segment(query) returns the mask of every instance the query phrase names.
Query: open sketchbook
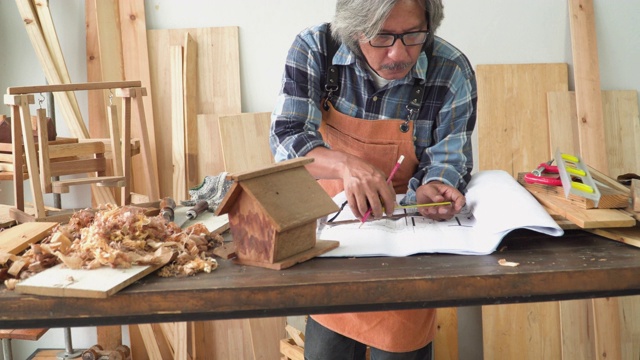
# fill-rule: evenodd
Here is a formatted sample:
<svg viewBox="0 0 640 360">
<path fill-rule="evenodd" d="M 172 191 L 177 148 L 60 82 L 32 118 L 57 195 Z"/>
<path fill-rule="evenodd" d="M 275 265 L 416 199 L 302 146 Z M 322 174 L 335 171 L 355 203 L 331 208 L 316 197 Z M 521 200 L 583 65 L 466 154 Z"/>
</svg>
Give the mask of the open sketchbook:
<svg viewBox="0 0 640 360">
<path fill-rule="evenodd" d="M 318 239 L 325 240 L 340 240 L 339 247 L 323 255 L 330 257 L 375 256 L 405 256 L 420 253 L 448 253 L 474 255 L 482 255 L 492 253 L 506 234 L 515 229 L 524 228 L 555 236 L 563 236 L 563 231 L 531 194 L 506 172 L 499 170 L 487 170 L 474 174 L 465 194 L 466 204 L 461 213 L 449 221 L 439 222 L 424 218 L 412 209 L 398 209 L 393 215 L 406 213 L 405 217 L 394 220 L 385 219 L 368 221 L 360 227 L 360 222 L 337 225 L 325 224 L 326 220 L 331 218 L 333 214 L 319 220 Z M 355 220 L 347 205 L 334 221 Z M 340 206 L 344 201 L 346 196 L 342 193 L 335 196 L 334 201 Z M 398 194 L 398 201 L 404 196 Z"/>
</svg>

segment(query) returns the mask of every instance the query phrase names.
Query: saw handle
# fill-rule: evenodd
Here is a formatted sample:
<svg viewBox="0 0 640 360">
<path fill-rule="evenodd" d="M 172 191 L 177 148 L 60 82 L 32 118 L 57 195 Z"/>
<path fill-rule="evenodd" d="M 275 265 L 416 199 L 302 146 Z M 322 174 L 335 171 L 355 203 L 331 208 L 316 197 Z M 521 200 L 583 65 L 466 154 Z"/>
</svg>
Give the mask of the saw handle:
<svg viewBox="0 0 640 360">
<path fill-rule="evenodd" d="M 176 205 L 175 201 L 170 197 L 166 197 L 161 200 L 160 205 L 160 214 L 165 220 L 169 221 L 169 222 L 174 220 L 174 217 Z"/>
<path fill-rule="evenodd" d="M 205 200 L 199 200 L 195 205 L 195 206 L 190 209 L 186 212 L 186 215 L 187 219 L 192 220 L 196 218 L 200 214 L 209 208 L 209 203 Z"/>
</svg>

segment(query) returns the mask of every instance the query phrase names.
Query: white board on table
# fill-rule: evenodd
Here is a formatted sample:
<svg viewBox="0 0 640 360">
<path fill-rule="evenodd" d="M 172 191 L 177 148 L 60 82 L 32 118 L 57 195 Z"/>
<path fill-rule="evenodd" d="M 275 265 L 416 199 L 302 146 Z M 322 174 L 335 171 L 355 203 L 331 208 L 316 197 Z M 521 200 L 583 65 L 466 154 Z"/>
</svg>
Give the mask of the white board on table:
<svg viewBox="0 0 640 360">
<path fill-rule="evenodd" d="M 106 298 L 145 276 L 158 269 L 160 266 L 133 266 L 129 268 L 120 268 L 102 267 L 90 270 L 82 269 L 70 269 L 61 264 L 43 271 L 18 283 L 14 291 L 24 294 L 41 295 L 61 297 Z"/>
</svg>

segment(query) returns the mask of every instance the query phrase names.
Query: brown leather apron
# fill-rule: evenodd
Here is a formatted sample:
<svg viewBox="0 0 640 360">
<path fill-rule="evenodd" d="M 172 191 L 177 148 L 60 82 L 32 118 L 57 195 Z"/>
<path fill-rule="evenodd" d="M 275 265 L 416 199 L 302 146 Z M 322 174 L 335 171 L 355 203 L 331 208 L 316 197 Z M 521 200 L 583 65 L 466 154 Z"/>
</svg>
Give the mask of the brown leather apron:
<svg viewBox="0 0 640 360">
<path fill-rule="evenodd" d="M 409 123 L 409 131 L 405 132 L 400 131 L 400 126 L 406 121 L 402 120 L 390 120 L 374 121 L 360 119 L 345 115 L 337 111 L 329 104 L 328 111 L 321 105 L 323 122 L 320 130 L 325 141 L 334 149 L 360 157 L 374 165 L 388 176 L 400 155 L 404 155 L 405 159 L 393 179 L 394 190 L 399 194 L 406 193 L 409 180 L 415 172 L 419 163 L 415 153 L 413 135 L 413 122 Z M 334 331 L 363 343 L 388 352 L 406 352 L 420 349 L 432 341 L 435 335 L 435 309 L 417 309 L 415 310 L 399 310 L 376 312 L 365 312 L 319 315 L 312 315 L 317 322 Z M 332 197 L 343 190 L 342 180 L 319 180 L 322 186 Z"/>
<path fill-rule="evenodd" d="M 413 134 L 413 123 L 409 121 L 409 131 L 405 132 L 400 131 L 400 126 L 406 121 L 402 120 L 390 120 L 376 121 L 360 119 L 343 114 L 334 109 L 330 102 L 326 111 L 322 105 L 322 124 L 320 128 L 324 140 L 335 150 L 342 151 L 358 157 L 368 162 L 384 172 L 387 178 L 396 163 L 400 155 L 404 155 L 405 159 L 395 175 L 392 182 L 396 193 L 401 194 L 406 193 L 409 181 L 415 172 L 419 162 L 415 154 Z M 327 193 L 332 197 L 344 190 L 342 179 L 319 181 Z"/>
</svg>

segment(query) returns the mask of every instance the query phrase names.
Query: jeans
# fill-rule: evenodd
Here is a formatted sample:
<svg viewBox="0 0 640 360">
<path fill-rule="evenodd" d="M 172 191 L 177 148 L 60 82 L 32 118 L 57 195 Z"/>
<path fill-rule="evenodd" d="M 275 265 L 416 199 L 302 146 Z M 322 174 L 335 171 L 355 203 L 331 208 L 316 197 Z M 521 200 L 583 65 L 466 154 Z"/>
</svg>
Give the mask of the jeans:
<svg viewBox="0 0 640 360">
<path fill-rule="evenodd" d="M 332 331 L 318 323 L 310 317 L 308 317 L 305 332 L 305 339 L 304 356 L 305 360 L 365 360 L 366 345 Z M 424 347 L 415 351 L 403 353 L 396 353 L 388 352 L 371 347 L 370 350 L 370 360 L 433 360 L 433 355 L 432 342 Z"/>
</svg>

